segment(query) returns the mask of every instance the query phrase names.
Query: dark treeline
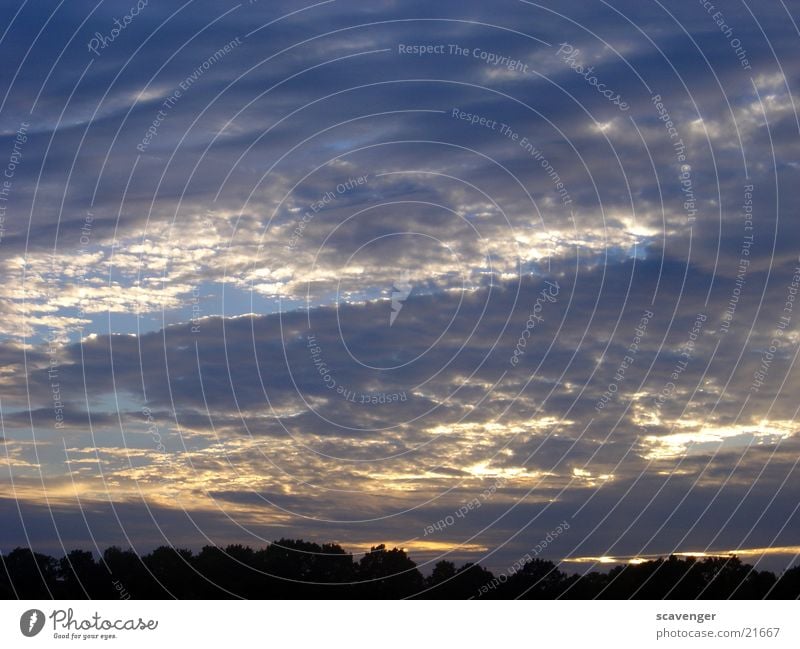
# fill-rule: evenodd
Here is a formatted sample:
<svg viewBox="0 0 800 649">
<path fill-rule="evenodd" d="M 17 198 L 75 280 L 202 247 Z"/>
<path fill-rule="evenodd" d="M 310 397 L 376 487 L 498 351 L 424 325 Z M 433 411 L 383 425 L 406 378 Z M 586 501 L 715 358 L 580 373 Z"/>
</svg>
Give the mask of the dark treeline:
<svg viewBox="0 0 800 649">
<path fill-rule="evenodd" d="M 535 559 L 515 570 L 496 574 L 469 562 L 458 569 L 451 561 L 439 561 L 426 578 L 403 550 L 378 546 L 358 560 L 337 545 L 283 539 L 259 550 L 236 544 L 223 548 L 208 545 L 198 553 L 163 546 L 144 556 L 111 546 L 98 561 L 90 552 L 76 550 L 59 559 L 20 548 L 0 557 L 0 598 L 47 599 L 165 599 L 210 599 L 240 597 L 249 599 L 344 598 L 508 599 L 513 598 L 552 599 L 631 599 L 725 599 L 800 598 L 800 565 L 777 575 L 767 571 L 759 571 L 735 558 L 670 558 L 617 567 L 608 572 L 592 572 L 583 575 L 567 574 L 550 561 Z"/>
</svg>

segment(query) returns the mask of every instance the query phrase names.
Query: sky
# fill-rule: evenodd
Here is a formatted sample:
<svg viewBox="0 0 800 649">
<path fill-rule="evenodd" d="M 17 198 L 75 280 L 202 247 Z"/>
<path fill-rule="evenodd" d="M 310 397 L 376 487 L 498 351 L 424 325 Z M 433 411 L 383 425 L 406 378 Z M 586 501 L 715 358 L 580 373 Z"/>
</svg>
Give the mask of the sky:
<svg viewBox="0 0 800 649">
<path fill-rule="evenodd" d="M 406 548 L 423 568 L 440 559 L 474 561 L 501 571 L 528 553 L 589 569 L 620 559 L 684 552 L 730 553 L 775 570 L 794 564 L 800 552 L 798 390 L 800 247 L 797 85 L 800 79 L 798 12 L 792 3 L 683 1 L 439 2 L 103 1 L 90 3 L 0 1 L 0 442 L 0 551 L 24 545 L 59 555 L 75 547 L 97 551 L 114 544 L 146 552 L 160 545 L 263 544 L 280 537 L 337 542 L 358 554 L 381 542 Z"/>
</svg>

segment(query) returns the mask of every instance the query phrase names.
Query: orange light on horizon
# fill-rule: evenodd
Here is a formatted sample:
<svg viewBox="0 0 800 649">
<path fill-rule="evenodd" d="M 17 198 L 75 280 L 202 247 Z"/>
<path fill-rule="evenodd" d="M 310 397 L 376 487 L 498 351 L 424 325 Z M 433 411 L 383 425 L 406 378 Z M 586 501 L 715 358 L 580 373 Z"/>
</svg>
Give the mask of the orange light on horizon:
<svg viewBox="0 0 800 649">
<path fill-rule="evenodd" d="M 736 556 L 754 556 L 758 557 L 769 555 L 800 555 L 800 546 L 776 546 L 764 548 L 748 548 L 720 551 L 693 551 L 671 552 L 659 554 L 651 554 L 632 556 L 606 556 L 568 557 L 561 560 L 566 563 L 598 563 L 602 564 L 621 563 L 632 565 L 638 565 L 650 560 L 655 560 L 669 556 L 674 556 L 686 558 L 730 558 Z"/>
</svg>

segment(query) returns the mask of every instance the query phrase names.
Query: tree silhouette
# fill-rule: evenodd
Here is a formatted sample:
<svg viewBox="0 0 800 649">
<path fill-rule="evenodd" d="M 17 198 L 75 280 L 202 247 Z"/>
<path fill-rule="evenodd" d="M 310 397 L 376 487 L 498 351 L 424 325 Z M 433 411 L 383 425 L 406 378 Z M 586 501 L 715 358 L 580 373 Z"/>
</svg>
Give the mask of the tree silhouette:
<svg viewBox="0 0 800 649">
<path fill-rule="evenodd" d="M 28 549 L 17 548 L 2 559 L 5 570 L 9 578 L 9 588 L 19 599 L 46 599 L 59 596 L 57 579 L 59 572 L 58 562 L 53 558 L 43 554 L 36 553 Z"/>
<path fill-rule="evenodd" d="M 553 599 L 561 596 L 566 586 L 566 575 L 557 568 L 553 562 L 536 558 L 524 564 L 522 568 L 510 576 L 495 596 L 505 599 L 513 598 L 534 599 Z"/>
<path fill-rule="evenodd" d="M 20 547 L 0 557 L 0 598 L 49 599 L 91 599 L 236 598 L 267 599 L 306 598 L 340 598 L 509 599 L 513 598 L 618 599 L 763 599 L 797 599 L 800 595 L 800 565 L 785 571 L 777 577 L 771 572 L 757 570 L 734 557 L 680 558 L 676 556 L 617 567 L 609 571 L 567 575 L 555 563 L 537 558 L 496 576 L 478 564 L 467 563 L 459 568 L 451 561 L 441 560 L 424 577 L 403 549 L 374 546 L 358 562 L 338 544 L 310 542 L 298 539 L 280 539 L 259 550 L 242 545 L 206 546 L 199 552 L 162 546 L 145 555 L 115 547 L 108 548 L 99 561 L 88 551 L 74 550 L 58 560 Z"/>
<path fill-rule="evenodd" d="M 91 598 L 93 594 L 102 594 L 102 599 L 108 598 L 113 595 L 112 586 L 106 575 L 106 570 L 95 561 L 91 552 L 79 550 L 73 550 L 58 561 L 58 574 L 65 597 L 72 599 L 82 599 Z"/>
<path fill-rule="evenodd" d="M 423 577 L 416 568 L 416 564 L 409 558 L 404 550 L 395 548 L 387 550 L 384 544 L 372 548 L 357 564 L 356 575 L 360 583 L 356 591 L 360 597 L 395 599 L 407 597 L 417 594 L 423 587 Z"/>
<path fill-rule="evenodd" d="M 477 595 L 483 586 L 493 581 L 494 575 L 489 571 L 474 563 L 467 563 L 457 570 L 454 563 L 447 561 L 441 561 L 436 564 L 431 575 L 424 582 L 429 589 L 420 595 L 425 598 L 446 599 L 458 599 Z"/>
</svg>

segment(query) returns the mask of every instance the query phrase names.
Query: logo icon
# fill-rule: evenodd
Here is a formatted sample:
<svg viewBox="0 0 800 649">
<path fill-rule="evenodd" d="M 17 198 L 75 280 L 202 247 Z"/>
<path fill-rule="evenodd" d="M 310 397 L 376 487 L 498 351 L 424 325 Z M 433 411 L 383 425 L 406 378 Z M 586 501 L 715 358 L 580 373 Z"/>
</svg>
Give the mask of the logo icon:
<svg viewBox="0 0 800 649">
<path fill-rule="evenodd" d="M 30 609 L 22 614 L 20 620 L 20 629 L 23 635 L 27 637 L 32 637 L 37 635 L 42 629 L 45 623 L 45 615 L 41 610 L 35 609 Z"/>
<path fill-rule="evenodd" d="M 394 290 L 391 293 L 391 311 L 389 324 L 390 328 L 399 314 L 405 301 L 409 296 L 412 290 L 412 286 L 410 282 L 410 274 L 408 270 L 404 270 L 401 275 L 401 278 L 393 283 Z"/>
</svg>

